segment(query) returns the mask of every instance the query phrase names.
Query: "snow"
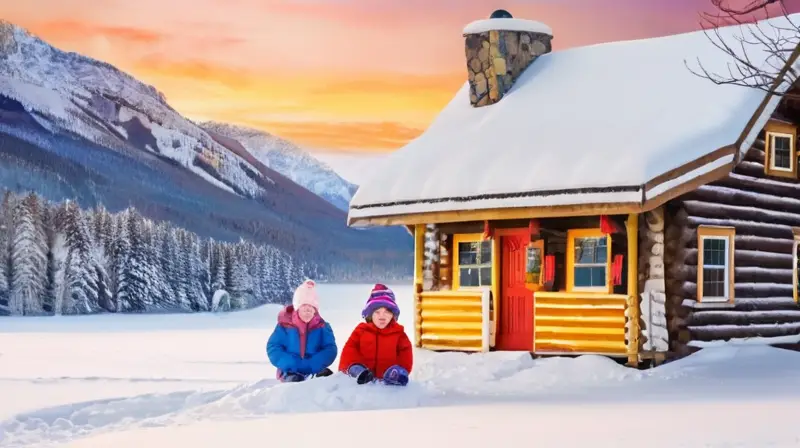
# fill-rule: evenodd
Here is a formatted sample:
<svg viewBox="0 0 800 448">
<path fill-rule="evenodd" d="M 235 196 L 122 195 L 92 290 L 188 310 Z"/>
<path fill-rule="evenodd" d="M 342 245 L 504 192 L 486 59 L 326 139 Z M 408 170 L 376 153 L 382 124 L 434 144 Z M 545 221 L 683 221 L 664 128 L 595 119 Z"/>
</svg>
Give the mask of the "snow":
<svg viewBox="0 0 800 448">
<path fill-rule="evenodd" d="M 790 335 L 788 336 L 767 337 L 733 338 L 728 341 L 714 340 L 716 341 L 690 341 L 688 345 L 699 348 L 707 348 L 729 346 L 763 345 L 776 344 L 796 344 L 800 343 L 800 335 Z"/>
<path fill-rule="evenodd" d="M 723 147 L 734 144 L 766 96 L 762 90 L 731 85 L 717 85 L 693 74 L 687 66 L 697 71 L 697 60 L 712 73 L 726 73 L 731 58 L 717 48 L 703 31 L 664 37 L 595 45 L 544 54 L 526 69 L 506 96 L 496 104 L 478 108 L 471 107 L 467 82 L 422 135 L 385 158 L 363 183 L 351 201 L 351 219 L 395 214 L 541 205 L 584 204 L 590 202 L 628 202 L 648 181 Z M 744 46 L 743 52 L 755 64 L 777 73 L 769 54 L 760 45 Z M 720 28 L 720 35 L 728 42 L 749 34 L 749 25 Z M 629 187 L 630 193 L 596 193 L 613 187 Z M 785 26 L 786 17 L 769 19 L 770 25 Z M 761 29 L 770 34 L 772 28 L 761 22 Z M 789 16 L 791 20 L 800 20 L 800 14 Z M 765 109 L 762 114 L 770 115 L 773 109 Z M 539 195 L 552 195 L 548 201 Z M 594 190 L 593 199 L 585 199 Z M 634 202 L 642 202 L 641 194 Z"/>
<path fill-rule="evenodd" d="M 717 159 L 710 163 L 703 165 L 696 169 L 688 172 L 680 176 L 658 185 L 646 192 L 646 199 L 652 199 L 683 184 L 710 172 L 716 169 L 733 163 L 735 157 L 731 154 Z"/>
<path fill-rule="evenodd" d="M 537 21 L 515 18 L 495 18 L 493 19 L 485 19 L 473 21 L 463 29 L 463 34 L 477 34 L 495 30 L 539 33 L 545 34 L 553 36 L 553 32 L 551 28 L 545 24 Z"/>
<path fill-rule="evenodd" d="M 630 369 L 602 356 L 534 359 L 522 352 L 496 352 L 485 354 L 435 353 L 417 349 L 412 381 L 406 389 L 358 385 L 340 374 L 299 384 L 278 384 L 264 352 L 265 342 L 275 323 L 278 306 L 270 305 L 246 312 L 176 315 L 102 315 L 59 317 L 4 318 L 0 330 L 0 447 L 137 447 L 141 446 L 244 447 L 282 446 L 307 447 L 353 445 L 353 429 L 366 441 L 382 437 L 381 447 L 514 446 L 527 439 L 537 446 L 596 446 L 639 447 L 645 439 L 648 447 L 704 446 L 788 446 L 800 443 L 795 423 L 800 391 L 796 386 L 796 373 L 800 367 L 800 354 L 761 345 L 719 344 L 683 359 L 648 370 Z M 323 310 L 341 344 L 359 320 L 361 307 L 372 285 L 319 285 Z M 412 286 L 390 285 L 396 292 L 407 332 L 413 336 Z M 686 422 L 700 422 L 686 430 Z"/>
</svg>

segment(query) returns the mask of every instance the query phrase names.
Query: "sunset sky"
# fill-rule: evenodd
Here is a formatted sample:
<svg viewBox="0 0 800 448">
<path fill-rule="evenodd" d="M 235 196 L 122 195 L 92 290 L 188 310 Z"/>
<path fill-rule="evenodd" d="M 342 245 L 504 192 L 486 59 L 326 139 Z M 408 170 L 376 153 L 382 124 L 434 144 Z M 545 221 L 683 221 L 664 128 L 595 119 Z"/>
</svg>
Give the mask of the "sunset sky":
<svg viewBox="0 0 800 448">
<path fill-rule="evenodd" d="M 394 149 L 420 134 L 466 79 L 462 29 L 470 21 L 487 17 L 496 8 L 506 8 L 516 17 L 542 21 L 554 29 L 554 50 L 601 42 L 657 36 L 699 29 L 699 11 L 711 9 L 709 0 L 197 0 L 26 0 L 2 2 L 0 17 L 24 27 L 58 47 L 107 61 L 164 92 L 172 106 L 191 119 L 224 121 L 267 130 L 309 148 L 349 151 L 385 151 Z"/>
</svg>

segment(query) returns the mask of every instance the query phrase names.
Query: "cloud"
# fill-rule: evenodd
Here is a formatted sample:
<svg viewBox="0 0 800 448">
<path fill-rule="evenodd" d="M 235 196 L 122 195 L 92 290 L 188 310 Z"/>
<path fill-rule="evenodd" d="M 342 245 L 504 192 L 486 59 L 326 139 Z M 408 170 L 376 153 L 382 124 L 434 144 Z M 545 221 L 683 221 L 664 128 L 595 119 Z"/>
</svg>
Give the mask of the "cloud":
<svg viewBox="0 0 800 448">
<path fill-rule="evenodd" d="M 37 23 L 32 26 L 30 30 L 34 33 L 43 35 L 48 39 L 66 39 L 70 40 L 90 38 L 94 36 L 100 35 L 110 39 L 115 39 L 142 44 L 154 44 L 165 40 L 168 36 L 162 32 L 158 31 L 135 27 L 106 25 L 92 23 L 75 20 L 62 19 Z"/>
</svg>

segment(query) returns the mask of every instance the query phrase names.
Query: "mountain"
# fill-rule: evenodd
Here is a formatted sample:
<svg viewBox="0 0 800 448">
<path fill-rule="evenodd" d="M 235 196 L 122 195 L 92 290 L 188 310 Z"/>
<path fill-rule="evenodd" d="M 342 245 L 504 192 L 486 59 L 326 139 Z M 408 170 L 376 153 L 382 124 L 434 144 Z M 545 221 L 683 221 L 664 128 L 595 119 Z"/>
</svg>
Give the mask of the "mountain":
<svg viewBox="0 0 800 448">
<path fill-rule="evenodd" d="M 280 173 L 344 211 L 348 210 L 350 201 L 358 186 L 345 180 L 340 176 L 328 165 L 314 157 L 292 142 L 265 132 L 249 128 L 224 123 L 212 122 L 204 122 L 199 125 L 218 141 L 220 136 L 238 141 L 242 146 L 260 162 L 266 166 Z"/>
<path fill-rule="evenodd" d="M 321 273 L 335 280 L 372 281 L 377 277 L 404 278 L 411 275 L 412 241 L 405 229 L 389 228 L 362 230 L 347 228 L 345 212 L 254 158 L 235 140 L 211 134 L 173 109 L 161 92 L 106 63 L 57 49 L 13 24 L 0 21 L 0 186 L 17 192 L 34 191 L 53 201 L 72 199 L 85 208 L 103 205 L 112 212 L 134 207 L 149 219 L 167 221 L 203 236 L 233 242 L 242 238 L 273 245 L 300 259 L 317 264 Z"/>
</svg>

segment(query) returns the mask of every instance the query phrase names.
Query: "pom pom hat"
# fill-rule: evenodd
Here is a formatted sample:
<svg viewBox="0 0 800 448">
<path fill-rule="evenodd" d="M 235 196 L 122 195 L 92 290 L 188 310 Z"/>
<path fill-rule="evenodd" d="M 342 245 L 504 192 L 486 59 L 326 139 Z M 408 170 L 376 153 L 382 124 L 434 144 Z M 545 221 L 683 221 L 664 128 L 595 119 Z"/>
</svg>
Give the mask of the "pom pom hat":
<svg viewBox="0 0 800 448">
<path fill-rule="evenodd" d="M 315 283 L 313 280 L 307 280 L 295 290 L 292 303 L 295 310 L 299 309 L 303 305 L 311 305 L 315 310 L 319 311 L 319 301 Z"/>
<path fill-rule="evenodd" d="M 362 312 L 362 318 L 366 318 L 372 315 L 376 309 L 383 307 L 386 308 L 394 314 L 395 319 L 399 318 L 400 310 L 396 303 L 395 296 L 392 290 L 382 284 L 375 284 Z"/>
</svg>

